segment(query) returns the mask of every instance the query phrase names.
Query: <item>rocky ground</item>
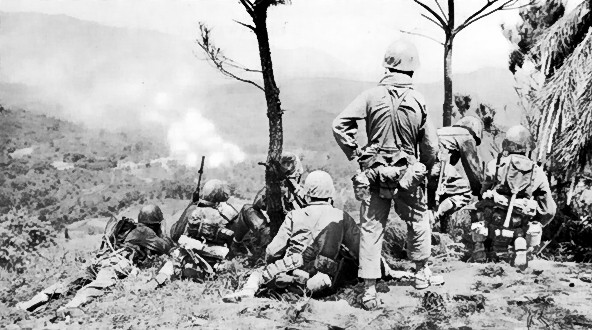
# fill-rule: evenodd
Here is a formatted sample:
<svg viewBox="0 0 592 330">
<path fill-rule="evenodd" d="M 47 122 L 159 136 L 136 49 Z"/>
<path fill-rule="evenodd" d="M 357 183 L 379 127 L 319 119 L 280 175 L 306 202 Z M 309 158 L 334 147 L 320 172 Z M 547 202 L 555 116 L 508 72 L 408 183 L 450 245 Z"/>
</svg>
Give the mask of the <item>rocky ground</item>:
<svg viewBox="0 0 592 330">
<path fill-rule="evenodd" d="M 72 277 L 90 256 L 101 240 L 99 235 L 82 235 L 67 241 L 62 239 L 57 247 L 43 251 L 27 272 L 20 275 L 1 271 L 0 324 L 9 329 L 46 328 L 50 329 L 105 328 L 137 329 L 154 328 L 263 329 L 277 328 L 292 329 L 544 329 L 592 329 L 592 286 L 590 282 L 591 264 L 558 263 L 536 259 L 525 272 L 520 272 L 506 264 L 469 264 L 452 258 L 440 257 L 433 260 L 433 270 L 444 274 L 446 285 L 420 291 L 414 290 L 408 282 L 389 281 L 378 284 L 382 305 L 376 311 L 366 311 L 359 308 L 361 284 L 343 288 L 333 295 L 322 300 L 303 298 L 296 301 L 280 301 L 262 298 L 247 299 L 235 304 L 222 303 L 221 297 L 240 286 L 246 279 L 249 269 L 235 261 L 218 278 L 202 283 L 179 281 L 152 292 L 139 290 L 140 284 L 148 280 L 154 269 L 143 272 L 136 277 L 125 279 L 108 294 L 65 317 L 56 314 L 56 309 L 67 300 L 60 298 L 30 315 L 13 308 L 18 301 L 30 298 L 39 290 L 59 280 Z M 408 262 L 400 261 L 392 266 L 398 269 L 409 270 L 411 266 Z"/>
</svg>

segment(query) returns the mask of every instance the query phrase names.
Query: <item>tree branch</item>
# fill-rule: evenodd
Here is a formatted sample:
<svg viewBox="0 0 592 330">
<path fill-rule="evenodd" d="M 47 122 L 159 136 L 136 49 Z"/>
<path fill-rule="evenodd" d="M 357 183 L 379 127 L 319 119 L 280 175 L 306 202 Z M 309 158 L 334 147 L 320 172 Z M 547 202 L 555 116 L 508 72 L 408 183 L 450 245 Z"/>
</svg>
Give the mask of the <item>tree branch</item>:
<svg viewBox="0 0 592 330">
<path fill-rule="evenodd" d="M 420 36 L 431 40 L 443 46 L 444 46 L 444 43 L 440 41 L 435 38 L 431 37 L 430 36 L 415 32 L 402 30 L 399 30 L 400 32 L 412 35 Z"/>
<path fill-rule="evenodd" d="M 232 20 L 239 24 L 249 29 L 253 32 L 255 32 L 255 27 L 251 25 L 235 20 Z"/>
<path fill-rule="evenodd" d="M 447 27 L 447 22 L 444 18 L 439 15 L 431 8 L 427 5 L 423 3 L 419 0 L 412 0 L 419 5 L 431 14 L 435 19 L 439 21 L 441 27 L 444 28 L 446 25 Z M 426 17 L 427 18 L 428 17 L 422 14 L 422 16 Z"/>
<path fill-rule="evenodd" d="M 467 18 L 460 26 L 455 29 L 455 32 L 459 32 L 463 29 L 465 28 L 472 23 L 471 21 L 497 2 L 500 0 L 487 0 L 486 4 Z M 508 2 L 512 1 L 516 1 L 514 0 L 508 0 Z M 495 11 L 494 9 L 491 13 Z"/>
<path fill-rule="evenodd" d="M 421 16 L 432 22 L 442 29 L 445 29 L 445 27 L 435 20 L 428 16 L 424 14 L 421 14 Z"/>
<path fill-rule="evenodd" d="M 459 32 L 468 26 L 479 20 L 488 16 L 498 11 L 505 10 L 513 10 L 523 8 L 530 5 L 534 4 L 536 0 L 530 0 L 526 3 L 519 6 L 515 6 L 520 0 L 507 0 L 500 4 L 496 7 L 487 12 L 485 11 L 500 1 L 498 0 L 488 0 L 486 4 L 480 9 L 467 18 L 459 27 L 455 29 L 455 33 Z"/>
<path fill-rule="evenodd" d="M 443 10 L 443 9 L 438 0 L 434 0 L 438 7 L 442 15 L 442 17 L 446 19 L 447 16 Z"/>
<path fill-rule="evenodd" d="M 245 8 L 248 14 L 252 17 L 254 17 L 254 5 L 248 0 L 240 0 L 241 3 Z"/>
<path fill-rule="evenodd" d="M 200 38 L 196 41 L 200 47 L 207 56 L 207 58 L 214 67 L 224 75 L 239 81 L 251 84 L 261 90 L 264 91 L 263 87 L 257 83 L 251 80 L 240 77 L 228 70 L 228 67 L 239 69 L 248 72 L 260 72 L 262 71 L 249 69 L 227 57 L 222 53 L 221 49 L 215 46 L 210 37 L 211 30 L 204 24 L 200 22 L 199 24 L 200 30 Z"/>
</svg>

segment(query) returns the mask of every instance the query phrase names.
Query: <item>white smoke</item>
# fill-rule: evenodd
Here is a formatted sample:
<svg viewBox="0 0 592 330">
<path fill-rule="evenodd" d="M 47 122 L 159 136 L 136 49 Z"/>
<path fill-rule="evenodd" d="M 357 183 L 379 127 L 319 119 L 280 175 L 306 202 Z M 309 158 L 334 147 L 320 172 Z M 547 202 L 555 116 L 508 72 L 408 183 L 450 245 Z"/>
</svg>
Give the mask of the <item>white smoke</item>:
<svg viewBox="0 0 592 330">
<path fill-rule="evenodd" d="M 202 155 L 206 157 L 206 164 L 211 167 L 215 167 L 232 164 L 244 161 L 246 156 L 237 145 L 226 141 L 219 135 L 214 124 L 195 109 L 189 109 L 181 119 L 170 124 L 167 135 L 171 157 L 188 166 L 198 166 Z"/>
</svg>

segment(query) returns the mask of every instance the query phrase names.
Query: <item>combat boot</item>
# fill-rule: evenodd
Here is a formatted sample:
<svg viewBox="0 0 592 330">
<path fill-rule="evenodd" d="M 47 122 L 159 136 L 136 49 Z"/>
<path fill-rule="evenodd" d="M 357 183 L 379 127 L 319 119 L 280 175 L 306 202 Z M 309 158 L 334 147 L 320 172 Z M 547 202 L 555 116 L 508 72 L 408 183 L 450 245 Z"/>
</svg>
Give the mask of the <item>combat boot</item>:
<svg viewBox="0 0 592 330">
<path fill-rule="evenodd" d="M 422 265 L 424 266 L 415 266 L 418 268 L 415 274 L 414 279 L 414 288 L 418 290 L 424 289 L 432 285 L 437 286 L 445 284 L 444 278 L 440 275 L 434 275 L 431 271 L 427 264 Z"/>
<path fill-rule="evenodd" d="M 472 239 L 474 243 L 472 254 L 472 261 L 475 262 L 482 263 L 486 261 L 487 256 L 484 243 L 488 236 L 489 231 L 485 226 L 483 222 L 476 222 L 471 225 L 471 233 Z"/>
<path fill-rule="evenodd" d="M 249 277 L 242 289 L 234 293 L 227 295 L 223 297 L 223 301 L 229 303 L 233 303 L 238 302 L 246 298 L 253 298 L 260 287 L 263 283 L 263 278 L 261 270 L 257 269 Z"/>
<path fill-rule="evenodd" d="M 36 308 L 49 301 L 49 296 L 42 292 L 36 295 L 31 299 L 25 302 L 21 302 L 16 305 L 16 308 L 20 309 L 24 311 L 33 312 Z"/>
<path fill-rule="evenodd" d="M 364 285 L 364 292 L 361 300 L 361 304 L 364 309 L 369 310 L 373 310 L 377 308 L 379 304 L 376 288 L 376 280 L 366 279 Z"/>
<path fill-rule="evenodd" d="M 517 268 L 521 270 L 525 270 L 528 266 L 527 248 L 527 244 L 526 240 L 522 237 L 518 237 L 514 242 L 513 260 L 512 265 Z"/>
</svg>

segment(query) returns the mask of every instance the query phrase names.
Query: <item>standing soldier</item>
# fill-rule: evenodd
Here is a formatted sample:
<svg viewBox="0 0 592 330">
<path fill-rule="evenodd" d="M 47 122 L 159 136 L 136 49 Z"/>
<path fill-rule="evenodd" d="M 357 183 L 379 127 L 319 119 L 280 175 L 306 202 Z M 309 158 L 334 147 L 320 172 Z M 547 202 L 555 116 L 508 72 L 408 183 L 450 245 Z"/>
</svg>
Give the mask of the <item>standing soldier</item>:
<svg viewBox="0 0 592 330">
<path fill-rule="evenodd" d="M 229 190 L 227 184 L 221 180 L 211 179 L 204 184 L 201 197 L 196 205 L 191 206 L 187 213 L 187 219 L 181 219 L 171 227 L 171 236 L 178 246 L 172 251 L 170 259 L 161 268 L 155 278 L 144 285 L 144 289 L 154 289 L 173 279 L 189 279 L 197 281 L 203 281 L 207 275 L 212 275 L 217 264 L 224 260 L 229 251 L 226 245 L 231 243 L 233 232 L 229 228 L 234 222 L 237 216 L 237 212 L 227 201 L 229 197 Z"/>
<path fill-rule="evenodd" d="M 167 254 L 172 246 L 170 239 L 163 237 L 164 220 L 162 212 L 157 205 L 146 205 L 140 210 L 137 223 L 125 218 L 118 220 L 112 218 L 107 224 L 102 246 L 96 257 L 80 277 L 70 282 L 59 282 L 47 288 L 26 302 L 19 303 L 18 307 L 24 310 L 33 311 L 38 307 L 75 289 L 80 288 L 73 299 L 61 309 L 77 308 L 94 298 L 103 295 L 106 289 L 115 285 L 118 279 L 123 278 L 136 271 L 136 266 L 149 266 L 153 264 L 154 257 Z"/>
<path fill-rule="evenodd" d="M 487 164 L 483 186 L 482 200 L 476 204 L 480 221 L 472 224 L 472 236 L 474 244 L 472 259 L 477 262 L 482 262 L 487 259 L 494 260 L 498 258 L 497 252 L 504 253 L 509 252 L 510 262 L 519 269 L 527 267 L 527 256 L 541 242 L 542 228 L 552 220 L 556 211 L 556 204 L 552 198 L 549 183 L 543 169 L 526 156 L 528 151 L 532 149 L 532 142 L 530 133 L 525 127 L 518 125 L 508 129 L 502 147 L 503 153 Z"/>
<path fill-rule="evenodd" d="M 431 210 L 437 206 L 434 219 L 436 224 L 440 223 L 440 232 L 444 233 L 448 232 L 448 218 L 456 211 L 469 204 L 471 199 L 471 194 L 479 198 L 483 177 L 480 158 L 477 149 L 481 142 L 483 131 L 483 125 L 481 120 L 472 116 L 466 116 L 450 127 L 442 127 L 437 130 L 439 145 L 438 160 L 430 173 L 428 188 L 428 203 Z M 455 168 L 460 159 L 468 180 L 462 177 Z"/>
<path fill-rule="evenodd" d="M 424 183 L 427 172 L 432 166 L 436 158 L 437 138 L 434 131 L 429 127 L 426 108 L 421 94 L 413 89 L 412 77 L 419 64 L 417 51 L 414 45 L 404 40 L 399 40 L 390 45 L 386 52 L 384 59 L 385 74 L 378 86 L 365 91 L 352 102 L 333 122 L 333 128 L 335 139 L 349 160 L 357 159 L 362 171 L 353 178 L 357 198 L 361 200 L 361 234 L 359 258 L 359 276 L 365 280 L 365 290 L 361 305 L 369 309 L 377 307 L 376 279 L 381 278 L 381 254 L 383 237 L 392 201 L 395 200 L 395 210 L 408 226 L 408 256 L 416 265 L 414 280 L 414 288 L 421 289 L 444 283 L 442 277 L 433 275 L 426 263 L 431 253 L 431 231 L 425 199 Z M 356 137 L 358 129 L 357 120 L 365 120 L 368 144 L 360 150 Z"/>
<path fill-rule="evenodd" d="M 243 247 L 242 242 L 248 231 L 259 232 L 262 245 L 266 245 L 270 241 L 268 220 L 263 213 L 266 209 L 266 188 L 264 187 L 255 197 L 253 204 L 245 204 L 240 211 L 236 222 L 231 229 L 234 231 L 234 238 L 231 247 L 231 253 L 235 253 Z M 283 178 L 282 183 L 282 202 L 285 215 L 291 211 L 303 207 L 304 196 L 300 184 L 300 180 L 303 173 L 303 168 L 300 159 L 294 153 L 288 152 L 284 152 L 281 156 L 279 165 L 277 170 L 282 172 L 278 174 Z"/>
<path fill-rule="evenodd" d="M 275 237 L 266 249 L 266 260 L 269 264 L 253 272 L 242 289 L 237 292 L 224 297 L 225 302 L 234 302 L 243 298 L 253 297 L 260 287 L 275 280 L 276 285 L 281 281 L 283 287 L 289 285 L 300 287 L 305 287 L 308 292 L 315 293 L 331 287 L 344 269 L 340 267 L 342 248 L 342 243 L 353 256 L 357 255 L 359 240 L 359 231 L 354 221 L 347 213 L 332 206 L 332 200 L 334 193 L 333 181 L 330 175 L 323 171 L 314 171 L 307 176 L 304 187 L 307 204 L 303 209 L 299 209 L 289 212 Z"/>
</svg>

